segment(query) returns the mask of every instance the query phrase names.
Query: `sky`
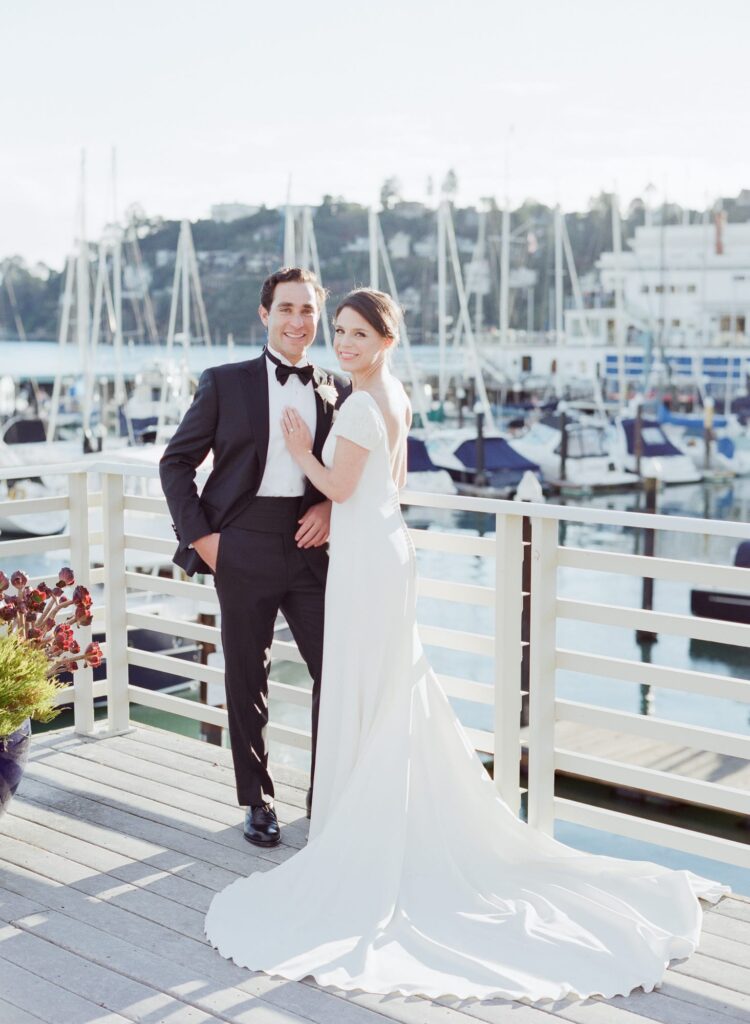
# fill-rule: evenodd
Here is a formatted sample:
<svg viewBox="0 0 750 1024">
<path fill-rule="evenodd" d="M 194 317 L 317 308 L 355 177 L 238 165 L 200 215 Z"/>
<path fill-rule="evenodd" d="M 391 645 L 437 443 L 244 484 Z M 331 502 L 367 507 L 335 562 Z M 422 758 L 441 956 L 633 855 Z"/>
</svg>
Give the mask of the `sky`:
<svg viewBox="0 0 750 1024">
<path fill-rule="evenodd" d="M 151 216 L 199 219 L 217 202 L 283 205 L 290 179 L 293 203 L 318 203 L 326 192 L 367 204 L 376 201 L 384 178 L 398 176 L 406 199 L 426 200 L 428 178 L 439 183 L 452 167 L 459 180 L 458 204 L 467 205 L 486 195 L 518 204 L 528 195 L 568 210 L 585 209 L 591 195 L 616 189 L 623 207 L 651 183 L 654 203 L 668 200 L 703 208 L 708 200 L 750 187 L 749 58 L 750 3 L 745 0 L 389 0 L 356 3 L 349 0 L 134 0 L 0 0 L 0 259 L 15 254 L 60 268 L 77 235 L 80 151 L 86 151 L 86 233 L 95 240 L 105 223 L 136 202 Z M 113 146 L 117 154 L 116 188 L 111 173 Z"/>
</svg>

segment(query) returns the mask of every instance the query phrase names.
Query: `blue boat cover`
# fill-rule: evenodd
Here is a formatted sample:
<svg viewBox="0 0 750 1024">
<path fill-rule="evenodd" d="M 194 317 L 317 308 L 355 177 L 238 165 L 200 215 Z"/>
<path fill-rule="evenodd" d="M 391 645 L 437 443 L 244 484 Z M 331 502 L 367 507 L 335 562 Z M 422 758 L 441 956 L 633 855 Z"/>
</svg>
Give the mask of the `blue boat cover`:
<svg viewBox="0 0 750 1024">
<path fill-rule="evenodd" d="M 750 568 L 750 541 L 744 541 L 739 544 L 735 555 L 734 564 L 737 567 L 741 567 Z"/>
<path fill-rule="evenodd" d="M 521 472 L 528 470 L 539 472 L 539 466 L 524 457 L 514 450 L 503 438 L 493 437 L 484 438 L 484 450 L 485 470 L 490 471 L 505 470 L 509 469 Z M 453 453 L 467 469 L 476 470 L 477 466 L 476 450 L 477 446 L 476 440 L 466 440 Z"/>
<path fill-rule="evenodd" d="M 674 445 L 667 438 L 658 422 L 654 420 L 643 420 L 641 424 L 642 452 L 643 457 L 672 456 L 685 454 Z M 628 454 L 635 455 L 635 435 L 636 419 L 623 419 L 622 424 L 625 434 Z"/>
<path fill-rule="evenodd" d="M 676 414 L 669 411 L 665 405 L 660 404 L 658 412 L 658 418 L 660 423 L 668 423 L 679 426 L 703 430 L 704 424 L 703 415 L 699 413 L 693 414 Z M 723 428 L 727 426 L 727 420 L 725 416 L 716 415 L 713 419 L 713 424 L 714 428 Z"/>
<path fill-rule="evenodd" d="M 719 453 L 728 459 L 732 459 L 734 457 L 736 448 L 734 442 L 730 437 L 725 436 L 718 439 L 717 446 Z"/>
<path fill-rule="evenodd" d="M 432 462 L 424 441 L 409 435 L 407 437 L 407 464 L 408 472 L 419 472 L 440 471 L 440 469 Z"/>
</svg>

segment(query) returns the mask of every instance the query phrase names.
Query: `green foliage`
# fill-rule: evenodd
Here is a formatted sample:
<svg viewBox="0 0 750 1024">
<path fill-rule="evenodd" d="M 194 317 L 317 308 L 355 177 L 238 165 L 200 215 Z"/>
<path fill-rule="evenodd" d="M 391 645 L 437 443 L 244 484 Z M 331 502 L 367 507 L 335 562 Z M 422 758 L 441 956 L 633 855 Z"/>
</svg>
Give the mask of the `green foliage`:
<svg viewBox="0 0 750 1024">
<path fill-rule="evenodd" d="M 34 648 L 18 635 L 12 634 L 0 637 L 0 737 L 14 733 L 28 717 L 41 722 L 49 722 L 59 713 L 54 704 L 54 698 L 61 685 L 54 679 L 47 679 L 48 660 L 44 651 Z"/>
</svg>

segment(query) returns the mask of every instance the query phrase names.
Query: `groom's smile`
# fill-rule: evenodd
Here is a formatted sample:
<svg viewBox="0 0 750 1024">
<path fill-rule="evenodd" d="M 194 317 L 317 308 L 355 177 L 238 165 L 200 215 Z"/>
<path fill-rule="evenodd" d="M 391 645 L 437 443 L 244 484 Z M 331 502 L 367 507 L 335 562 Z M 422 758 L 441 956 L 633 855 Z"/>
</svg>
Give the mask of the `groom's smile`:
<svg viewBox="0 0 750 1024">
<path fill-rule="evenodd" d="M 270 309 L 266 310 L 262 305 L 259 309 L 259 315 L 268 332 L 268 341 L 272 348 L 294 365 L 303 358 L 307 349 L 315 339 L 320 312 L 315 290 L 312 284 L 292 281 L 277 283 Z"/>
</svg>

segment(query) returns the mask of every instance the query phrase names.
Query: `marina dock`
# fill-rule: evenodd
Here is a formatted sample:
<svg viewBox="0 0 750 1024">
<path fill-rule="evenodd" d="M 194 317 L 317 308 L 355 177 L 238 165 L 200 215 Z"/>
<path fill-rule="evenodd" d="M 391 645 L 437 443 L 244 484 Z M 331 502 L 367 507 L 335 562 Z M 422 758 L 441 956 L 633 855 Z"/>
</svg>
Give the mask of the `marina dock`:
<svg viewBox="0 0 750 1024">
<path fill-rule="evenodd" d="M 693 956 L 670 967 L 660 989 L 610 1000 L 588 999 L 534 1007 L 501 1000 L 482 1002 L 379 996 L 318 988 L 312 981 L 294 983 L 246 971 L 216 955 L 203 936 L 203 916 L 214 893 L 238 877 L 280 863 L 305 843 L 308 825 L 304 810 L 306 778 L 298 771 L 276 767 L 284 844 L 270 851 L 256 851 L 243 840 L 229 751 L 160 730 L 141 727 L 125 735 L 101 740 L 85 739 L 68 729 L 36 738 L 26 777 L 3 822 L 0 849 L 0 1019 L 5 1024 L 120 1024 L 127 1021 L 142 1024 L 223 1021 L 239 1024 L 378 1024 L 468 1024 L 472 1021 L 544 1024 L 554 1018 L 579 1024 L 730 1024 L 750 1019 L 750 899 L 732 895 L 706 911 L 701 946 Z"/>
</svg>

